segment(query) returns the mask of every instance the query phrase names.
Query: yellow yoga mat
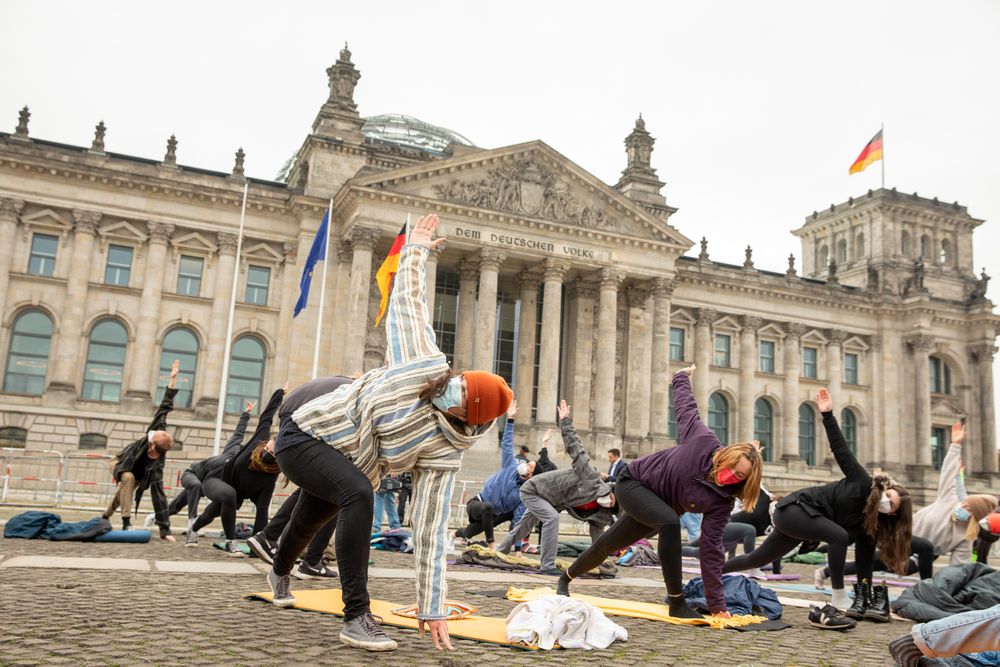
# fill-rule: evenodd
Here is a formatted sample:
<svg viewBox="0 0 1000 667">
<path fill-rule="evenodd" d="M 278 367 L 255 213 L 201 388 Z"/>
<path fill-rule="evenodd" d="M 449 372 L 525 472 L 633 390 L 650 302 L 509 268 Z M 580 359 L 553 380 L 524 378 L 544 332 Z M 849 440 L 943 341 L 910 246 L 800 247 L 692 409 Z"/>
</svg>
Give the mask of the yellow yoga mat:
<svg viewBox="0 0 1000 667">
<path fill-rule="evenodd" d="M 507 641 L 505 619 L 473 615 L 462 619 L 447 621 L 450 636 L 526 649 L 537 650 L 537 648 Z M 342 616 L 344 607 L 340 589 L 305 589 L 293 591 L 296 603 L 293 608 Z M 394 614 L 393 610 L 405 606 L 373 598 L 370 602 L 372 614 L 382 618 L 385 625 L 414 629 L 418 629 L 418 619 Z M 273 596 L 271 592 L 250 593 L 244 598 L 262 600 L 270 602 Z"/>
<path fill-rule="evenodd" d="M 750 625 L 767 621 L 767 617 L 751 615 L 735 616 L 729 619 L 706 616 L 700 619 L 677 618 L 668 615 L 667 606 L 663 604 L 597 597 L 573 593 L 572 598 L 581 600 L 599 608 L 607 614 L 669 623 L 679 625 L 708 626 L 717 629 Z M 509 587 L 506 599 L 517 602 L 524 602 L 557 593 L 551 588 L 523 589 Z"/>
</svg>

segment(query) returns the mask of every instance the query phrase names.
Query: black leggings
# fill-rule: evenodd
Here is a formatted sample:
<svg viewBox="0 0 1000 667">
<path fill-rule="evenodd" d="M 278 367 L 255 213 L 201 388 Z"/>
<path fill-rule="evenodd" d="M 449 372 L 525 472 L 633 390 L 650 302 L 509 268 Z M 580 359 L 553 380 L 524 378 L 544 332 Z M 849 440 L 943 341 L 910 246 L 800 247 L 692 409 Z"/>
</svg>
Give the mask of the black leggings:
<svg viewBox="0 0 1000 667">
<path fill-rule="evenodd" d="M 486 541 L 491 544 L 495 541 L 494 536 L 494 529 L 495 525 L 513 520 L 513 512 L 495 514 L 492 503 L 483 502 L 477 498 L 470 499 L 466 505 L 470 524 L 465 528 L 456 531 L 457 536 L 470 539 L 481 533 L 485 533 Z"/>
<path fill-rule="evenodd" d="M 935 558 L 933 544 L 928 540 L 914 536 L 911 540 L 911 555 L 918 557 L 915 563 L 913 559 L 908 559 L 906 575 L 909 575 L 919 571 L 921 579 L 933 578 L 933 562 Z M 893 570 L 877 555 L 873 559 L 872 569 L 888 572 Z M 852 561 L 846 563 L 844 571 L 846 575 L 852 575 L 857 573 L 857 563 Z M 830 577 L 830 568 L 826 567 L 823 571 L 824 576 Z"/>
<path fill-rule="evenodd" d="M 756 530 L 752 525 L 737 523 L 731 521 L 725 527 L 723 534 L 723 544 L 727 547 L 729 557 L 735 556 L 736 546 L 741 543 L 743 547 L 743 553 L 747 554 L 753 551 L 755 546 Z M 701 535 L 682 547 L 682 556 L 698 557 Z"/>
<path fill-rule="evenodd" d="M 188 508 L 188 516 L 189 520 L 195 520 L 198 515 L 197 510 L 202 494 L 202 484 L 200 479 L 190 470 L 185 470 L 181 477 L 181 483 L 183 488 L 169 505 L 167 513 L 171 516 L 178 514 L 186 505 Z"/>
<path fill-rule="evenodd" d="M 296 489 L 282 504 L 279 509 L 262 531 L 270 543 L 279 543 L 301 494 L 301 490 Z M 338 523 L 336 514 L 332 519 L 315 534 L 302 557 L 303 562 L 310 566 L 317 568 L 321 565 L 326 548 L 330 542 Z"/>
<path fill-rule="evenodd" d="M 681 535 L 678 515 L 663 499 L 637 481 L 630 478 L 618 481 L 615 488 L 615 495 L 621 510 L 619 517 L 599 538 L 574 561 L 566 571 L 572 579 L 599 566 L 609 555 L 632 544 L 638 540 L 659 533 L 658 552 L 664 581 L 669 595 L 676 596 L 682 594 Z"/>
<path fill-rule="evenodd" d="M 844 571 L 847 549 L 850 539 L 848 532 L 841 526 L 822 516 L 813 517 L 797 504 L 790 504 L 776 509 L 773 519 L 774 530 L 757 549 L 748 554 L 728 560 L 723 567 L 723 573 L 757 568 L 782 557 L 803 541 L 823 541 L 829 544 L 828 557 L 832 589 L 844 589 Z M 858 568 L 864 578 L 871 580 L 871 554 L 863 549 L 857 549 Z"/>
<path fill-rule="evenodd" d="M 191 528 L 196 532 L 208 525 L 217 517 L 221 517 L 224 533 L 227 540 L 235 540 L 235 523 L 237 508 L 237 493 L 233 487 L 220 479 L 210 478 L 201 483 L 202 493 L 212 501 Z"/>
<path fill-rule="evenodd" d="M 371 611 L 367 585 L 370 531 L 373 520 L 374 491 L 366 475 L 342 454 L 328 444 L 301 431 L 291 419 L 281 427 L 276 444 L 276 455 L 280 468 L 291 481 L 300 487 L 301 494 L 283 534 L 274 560 L 273 571 L 280 576 L 288 575 L 307 544 L 334 516 L 338 516 L 338 528 L 334 539 L 344 604 L 344 618 L 348 621 Z"/>
</svg>

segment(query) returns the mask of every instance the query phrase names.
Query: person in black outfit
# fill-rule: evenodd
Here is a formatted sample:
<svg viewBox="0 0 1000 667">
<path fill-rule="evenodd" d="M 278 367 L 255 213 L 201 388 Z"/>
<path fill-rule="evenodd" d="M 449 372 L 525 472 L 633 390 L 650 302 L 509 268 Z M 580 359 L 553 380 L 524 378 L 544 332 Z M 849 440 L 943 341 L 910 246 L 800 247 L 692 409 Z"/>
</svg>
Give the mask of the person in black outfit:
<svg viewBox="0 0 1000 667">
<path fill-rule="evenodd" d="M 263 529 L 256 533 L 246 541 L 252 552 L 267 563 L 272 564 L 282 535 L 290 519 L 301 492 L 297 490 L 287 498 L 274 516 Z M 317 532 L 310 542 L 299 564 L 291 573 L 299 579 L 336 577 L 337 573 L 323 564 L 323 555 L 333 536 L 337 523 L 336 515 Z M 288 395 L 282 404 L 278 414 L 279 420 L 279 430 L 297 409 L 316 398 L 334 391 L 339 386 L 352 383 L 353 379 L 345 376 L 332 376 L 316 379 L 297 388 Z"/>
<path fill-rule="evenodd" d="M 748 524 L 754 527 L 756 532 L 756 537 L 764 537 L 772 526 L 770 510 L 771 504 L 777 499 L 769 493 L 762 484 L 760 490 L 757 503 L 751 513 L 744 510 L 732 513 L 730 523 Z M 772 562 L 772 572 L 777 575 L 782 572 L 781 557 Z"/>
<path fill-rule="evenodd" d="M 401 524 L 405 526 L 405 511 L 407 503 L 412 493 L 412 474 L 408 472 L 401 474 L 398 479 L 402 486 L 401 487 L 398 494 L 398 514 Z"/>
<path fill-rule="evenodd" d="M 202 491 L 212 501 L 191 528 L 196 533 L 220 515 L 226 540 L 225 550 L 229 556 L 242 557 L 243 553 L 235 543 L 235 520 L 237 511 L 245 499 L 250 499 L 256 507 L 254 531 L 259 532 L 267 525 L 268 510 L 279 470 L 273 451 L 274 442 L 270 434 L 272 422 L 287 389 L 287 384 L 272 394 L 259 419 L 257 429 L 246 444 L 233 456 L 227 460 L 215 474 L 206 478 L 202 483 Z"/>
<path fill-rule="evenodd" d="M 843 629 L 843 617 L 838 611 L 847 609 L 850 617 L 881 621 L 889 621 L 888 594 L 884 586 L 870 587 L 874 552 L 877 543 L 885 559 L 897 571 L 905 571 L 909 556 L 912 527 L 912 502 L 907 490 L 883 476 L 872 478 L 851 452 L 833 414 L 833 400 L 824 388 L 817 393 L 816 401 L 821 412 L 831 450 L 845 477 L 840 481 L 792 492 L 777 504 L 773 518 L 774 530 L 755 551 L 729 560 L 724 565 L 723 572 L 734 572 L 759 567 L 784 555 L 804 540 L 819 540 L 829 543 L 828 558 L 833 591 L 832 612 L 824 614 L 816 626 Z M 844 569 L 848 544 L 854 540 L 859 582 L 855 587 L 855 603 L 851 606 L 844 586 Z"/>
</svg>

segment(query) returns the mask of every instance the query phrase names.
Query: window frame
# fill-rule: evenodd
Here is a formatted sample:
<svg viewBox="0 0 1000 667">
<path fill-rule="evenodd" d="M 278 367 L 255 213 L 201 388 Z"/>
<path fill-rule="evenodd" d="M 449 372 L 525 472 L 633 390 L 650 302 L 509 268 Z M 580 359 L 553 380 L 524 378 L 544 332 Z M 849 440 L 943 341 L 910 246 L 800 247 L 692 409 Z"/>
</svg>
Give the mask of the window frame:
<svg viewBox="0 0 1000 667">
<path fill-rule="evenodd" d="M 107 450 L 109 438 L 104 434 L 92 432 L 81 433 L 78 442 L 78 449 L 82 451 Z M 93 441 L 96 437 L 102 439 L 100 446 L 93 446 L 90 442 L 85 446 L 84 441 L 89 436 Z"/>
<path fill-rule="evenodd" d="M 254 334 L 244 333 L 234 339 L 230 354 L 229 374 L 227 378 L 227 388 L 224 406 L 224 414 L 239 414 L 243 412 L 245 400 L 252 400 L 257 402 L 253 412 L 255 415 L 259 412 L 267 370 L 267 346 L 264 340 Z M 259 378 L 252 378 L 248 376 L 235 376 L 237 380 L 252 381 L 259 384 L 257 397 L 241 394 L 232 393 L 235 361 L 258 363 L 262 366 Z M 235 358 L 237 344 L 244 339 L 250 339 L 259 345 L 261 350 L 261 356 L 259 360 L 246 357 Z M 237 398 L 234 409 L 230 409 L 230 402 L 231 398 Z"/>
<path fill-rule="evenodd" d="M 801 403 L 798 409 L 798 448 L 799 456 L 808 466 L 816 466 L 816 411 L 807 403 Z M 808 421 L 806 421 L 804 411 L 808 411 Z"/>
<path fill-rule="evenodd" d="M 271 268 L 257 264 L 248 264 L 247 269 L 244 296 L 244 302 L 245 304 L 267 307 L 270 295 L 270 287 L 272 276 Z M 251 276 L 256 271 L 261 271 L 266 272 L 267 276 L 266 282 L 262 285 L 259 283 L 251 283 Z M 263 292 L 263 300 L 258 300 L 260 292 Z M 251 292 L 256 297 L 251 301 Z"/>
<path fill-rule="evenodd" d="M 844 438 L 853 455 L 857 456 L 858 415 L 851 408 L 846 407 L 841 410 L 840 421 Z"/>
<path fill-rule="evenodd" d="M 52 339 L 55 327 L 52 318 L 45 311 L 35 308 L 30 308 L 22 311 L 15 317 L 11 326 L 2 387 L 4 393 L 35 396 L 40 396 L 44 394 L 49 362 L 52 350 Z M 18 337 L 34 339 L 42 339 L 41 334 L 18 332 L 17 327 L 22 319 L 32 314 L 39 314 L 48 321 L 49 330 L 45 355 L 20 352 L 15 352 L 14 348 Z M 45 367 L 44 371 L 40 376 L 12 371 L 12 362 L 17 358 L 23 358 L 29 360 L 44 360 Z M 38 392 L 20 391 L 15 390 L 9 385 L 11 378 L 23 378 L 25 389 L 33 378 L 41 377 L 41 385 Z"/>
<path fill-rule="evenodd" d="M 685 360 L 686 330 L 682 327 L 670 327 L 669 340 L 668 357 L 669 361 L 677 361 L 681 362 Z M 675 342 L 675 331 L 679 336 L 679 342 Z M 675 350 L 679 351 L 675 356 Z"/>
<path fill-rule="evenodd" d="M 135 255 L 135 248 L 129 245 L 113 244 L 109 243 L 107 247 L 104 278 L 104 284 L 113 286 L 128 287 L 131 283 L 131 276 Z M 112 264 L 112 253 L 116 250 L 127 250 L 129 253 L 129 260 L 127 266 L 119 264 Z M 109 280 L 112 270 L 116 271 L 116 276 L 120 277 L 121 272 L 125 271 L 125 282 Z"/>
<path fill-rule="evenodd" d="M 53 277 L 55 273 L 58 255 L 59 236 L 43 232 L 34 231 L 32 234 L 29 250 L 28 261 L 26 273 L 30 275 L 35 275 L 45 277 Z M 51 255 L 44 254 L 36 252 L 35 241 L 40 239 L 51 240 L 54 244 L 54 249 Z M 39 270 L 33 270 L 33 264 L 37 258 L 41 262 Z M 44 270 L 47 266 L 46 262 L 51 262 L 51 268 L 47 271 Z"/>
<path fill-rule="evenodd" d="M 844 352 L 844 372 L 843 383 L 849 385 L 860 385 L 860 355 L 854 352 Z M 848 361 L 853 358 L 853 369 Z"/>
<path fill-rule="evenodd" d="M 762 449 L 763 453 L 762 457 L 765 462 L 772 462 L 774 455 L 773 449 L 774 439 L 774 408 L 770 401 L 763 397 L 758 397 L 754 403 L 754 439 L 762 442 Z M 763 415 L 758 411 L 758 407 L 762 405 L 767 408 L 767 414 Z M 767 430 L 760 428 L 760 420 L 767 419 Z"/>
<path fill-rule="evenodd" d="M 22 427 L 14 426 L 2 426 L 0 429 L 0 447 L 20 449 L 27 449 L 27 444 L 28 430 Z"/>
<path fill-rule="evenodd" d="M 715 333 L 713 340 L 713 366 L 720 368 L 732 368 L 732 335 L 721 333 Z M 720 350 L 719 345 L 721 341 L 725 342 L 725 350 Z M 720 354 L 724 354 L 724 363 L 720 363 Z"/>
<path fill-rule="evenodd" d="M 776 373 L 776 353 L 777 347 L 775 342 L 768 340 L 760 340 L 758 347 L 758 361 L 759 371 L 763 373 L 772 374 Z M 765 345 L 770 347 L 770 357 L 764 354 Z M 770 368 L 767 367 L 766 360 L 770 360 Z"/>
<path fill-rule="evenodd" d="M 205 258 L 199 255 L 181 254 L 178 259 L 178 264 L 176 290 L 176 294 L 183 296 L 197 297 L 201 297 L 201 285 L 204 277 L 205 265 Z M 196 260 L 200 266 L 197 278 L 190 274 L 185 274 L 183 269 L 185 260 Z M 194 293 L 187 291 L 182 291 L 182 284 L 190 286 L 190 282 L 184 283 L 184 281 L 190 281 L 197 280 L 197 288 Z"/>
<path fill-rule="evenodd" d="M 117 318 L 103 318 L 92 325 L 89 332 L 81 392 L 81 400 L 111 403 L 120 403 L 122 398 L 122 390 L 125 380 L 129 340 L 128 328 Z M 112 323 L 120 327 L 125 339 L 123 343 L 98 342 L 98 345 L 122 350 L 121 355 L 120 374 L 118 383 L 88 379 L 88 374 L 92 366 L 108 368 L 119 368 L 119 366 L 106 361 L 92 361 L 91 356 L 94 343 L 93 337 L 96 330 L 106 323 Z M 117 399 L 104 398 L 106 386 L 113 386 L 117 384 Z M 99 388 L 99 398 L 87 397 L 87 389 L 95 385 Z"/>
<path fill-rule="evenodd" d="M 180 325 L 172 327 L 165 333 L 160 342 L 160 361 L 158 373 L 156 399 L 157 404 L 161 401 L 167 386 L 173 361 L 179 357 L 192 357 L 192 352 L 178 348 L 167 348 L 167 340 L 175 333 L 187 333 L 194 340 L 193 364 L 182 361 L 178 376 L 178 385 L 189 381 L 189 387 L 180 387 L 175 399 L 175 407 L 179 409 L 187 409 L 192 407 L 194 402 L 194 389 L 196 385 L 198 364 L 201 348 L 200 342 L 201 338 L 195 330 L 187 326 Z"/>
<path fill-rule="evenodd" d="M 716 391 L 709 396 L 706 425 L 713 434 L 723 443 L 728 443 L 729 438 L 730 416 L 731 409 L 730 402 L 725 395 L 720 392 Z M 716 399 L 722 401 L 723 410 L 719 410 L 715 404 Z M 718 415 L 722 416 L 723 423 L 719 426 L 718 422 Z M 717 430 L 721 430 L 721 435 Z M 716 422 L 714 426 L 712 422 Z"/>
<path fill-rule="evenodd" d="M 810 346 L 802 346 L 802 364 L 801 373 L 803 378 L 813 380 L 818 379 L 819 353 L 818 348 Z M 807 362 L 807 352 L 811 352 L 813 357 L 811 362 Z M 807 371 L 811 367 L 811 374 Z"/>
</svg>

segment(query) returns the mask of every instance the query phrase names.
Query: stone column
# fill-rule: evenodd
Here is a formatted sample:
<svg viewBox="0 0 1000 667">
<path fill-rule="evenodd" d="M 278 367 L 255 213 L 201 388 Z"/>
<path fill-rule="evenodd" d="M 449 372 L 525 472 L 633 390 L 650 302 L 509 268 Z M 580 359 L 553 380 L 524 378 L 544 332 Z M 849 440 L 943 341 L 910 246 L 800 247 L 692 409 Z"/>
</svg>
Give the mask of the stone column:
<svg viewBox="0 0 1000 667">
<path fill-rule="evenodd" d="M 174 225 L 152 222 L 147 223 L 149 232 L 144 271 L 144 278 L 133 350 L 133 359 L 144 360 L 131 365 L 127 386 L 126 398 L 133 402 L 136 412 L 142 406 L 152 402 L 152 383 L 151 364 L 158 366 L 155 351 L 164 273 L 167 269 L 168 243 L 174 231 Z M 215 362 L 221 364 L 221 359 L 208 358 L 201 362 L 204 367 Z M 205 345 L 207 341 L 200 341 L 201 346 Z"/>
<path fill-rule="evenodd" d="M 598 329 L 596 339 L 595 399 L 594 414 L 594 429 L 606 437 L 613 434 L 614 423 L 616 346 L 617 338 L 617 305 L 618 289 L 625 276 L 612 267 L 606 267 L 600 271 L 598 318 Z"/>
<path fill-rule="evenodd" d="M 710 370 L 713 361 L 714 347 L 711 332 L 711 326 L 717 318 L 717 312 L 710 309 L 699 309 L 695 327 L 695 358 L 696 370 L 692 379 L 693 391 L 699 412 L 703 419 L 707 420 L 708 401 L 710 393 Z"/>
<path fill-rule="evenodd" d="M 208 358 L 203 365 L 197 410 L 201 415 L 210 416 L 216 414 L 219 403 L 224 398 L 219 396 L 226 341 L 226 336 L 233 283 L 233 273 L 236 262 L 237 234 L 221 231 L 218 235 L 218 254 L 215 273 L 215 282 L 207 342 Z"/>
<path fill-rule="evenodd" d="M 978 374 L 980 389 L 979 399 L 980 403 L 981 432 L 982 472 L 998 473 L 998 465 L 996 443 L 996 423 L 993 378 L 993 360 L 998 348 L 991 341 L 972 346 L 971 351 L 975 366 L 969 371 Z"/>
<path fill-rule="evenodd" d="M 458 372 L 472 369 L 476 324 L 476 304 L 478 273 L 478 266 L 475 262 L 464 258 L 457 267 L 459 276 L 459 297 L 453 367 Z"/>
<path fill-rule="evenodd" d="M 431 324 L 433 327 L 434 315 L 434 306 L 436 293 L 437 273 L 439 259 L 443 250 L 441 247 L 430 250 L 425 264 L 426 282 L 426 301 Z"/>
<path fill-rule="evenodd" d="M 934 346 L 933 340 L 930 336 L 923 334 L 914 334 L 906 337 L 905 341 L 912 353 L 913 357 L 912 365 L 914 376 L 915 418 L 915 428 L 916 464 L 923 466 L 932 466 L 932 460 L 930 443 L 931 429 L 931 408 L 929 378 L 929 355 Z"/>
<path fill-rule="evenodd" d="M 297 254 L 297 244 L 287 241 L 282 244 L 283 255 L 280 271 L 280 298 L 277 337 L 278 342 L 275 352 L 276 359 L 275 384 L 286 381 L 291 381 L 291 355 L 295 345 L 292 336 L 293 328 L 294 306 L 297 298 L 296 289 L 298 285 L 295 273 Z M 334 346 L 335 349 L 340 348 L 339 344 Z"/>
<path fill-rule="evenodd" d="M 479 283 L 476 330 L 473 360 L 473 369 L 493 372 L 496 331 L 496 314 L 498 275 L 498 270 L 505 257 L 503 253 L 487 248 L 480 251 L 479 262 Z"/>
<path fill-rule="evenodd" d="M 5 320 L 9 281 L 9 276 L 12 262 L 15 234 L 20 212 L 24 209 L 24 200 L 3 197 L 5 198 L 0 198 L 0 248 L 6 249 L 0 255 L 0 321 Z"/>
<path fill-rule="evenodd" d="M 554 425 L 556 418 L 556 407 L 560 398 L 558 394 L 561 316 L 562 312 L 562 279 L 569 265 L 565 263 L 550 259 L 544 262 L 542 316 L 539 361 L 538 394 L 536 420 L 540 425 Z"/>
<path fill-rule="evenodd" d="M 775 455 L 787 462 L 800 460 L 799 451 L 798 409 L 799 405 L 799 382 L 801 371 L 801 354 L 800 337 L 808 330 L 804 325 L 796 323 L 788 323 L 784 325 L 785 335 L 783 342 L 783 363 L 784 379 L 782 397 L 783 408 L 782 415 L 782 430 L 779 439 L 782 445 L 779 452 L 776 447 Z M 821 435 L 817 425 L 817 444 Z"/>
<path fill-rule="evenodd" d="M 650 399 L 652 376 L 652 334 L 646 310 L 650 297 L 649 289 L 636 285 L 630 285 L 625 292 L 628 302 L 628 346 L 626 352 L 627 365 L 626 380 L 626 399 L 623 403 L 624 422 L 624 435 L 630 439 L 643 438 L 649 433 Z"/>
<path fill-rule="evenodd" d="M 649 436 L 654 450 L 666 446 L 668 438 L 669 406 L 669 386 L 672 378 L 669 355 L 671 298 L 675 283 L 668 278 L 660 277 L 652 280 L 652 293 L 654 310 L 652 338 L 650 392 L 651 410 Z"/>
<path fill-rule="evenodd" d="M 65 394 L 66 398 L 76 395 L 77 380 L 81 370 L 79 366 L 79 353 L 83 336 L 84 312 L 87 305 L 87 291 L 97 225 L 102 217 L 101 213 L 77 209 L 72 212 L 75 221 L 72 254 L 58 338 L 58 345 L 54 347 L 54 369 L 48 390 Z M 148 362 L 142 357 L 132 355 L 132 367 L 139 365 L 144 367 L 148 373 Z"/>
<path fill-rule="evenodd" d="M 848 332 L 837 329 L 832 329 L 828 332 L 827 359 L 827 386 L 828 390 L 834 398 L 835 405 L 843 405 L 847 402 L 840 400 L 843 380 L 843 343 L 849 336 Z M 838 411 L 837 417 L 839 421 L 840 416 Z"/>
<path fill-rule="evenodd" d="M 886 461 L 886 441 L 885 426 L 888 420 L 888 416 L 885 410 L 885 395 L 887 390 L 883 368 L 883 341 L 881 335 L 875 334 L 868 339 L 869 351 L 865 361 L 872 372 L 871 381 L 873 404 L 869 408 L 873 416 L 884 416 L 868 419 L 871 426 L 867 438 L 860 439 L 858 444 L 859 452 L 859 460 L 864 464 L 868 463 L 886 468 L 880 464 Z"/>
<path fill-rule="evenodd" d="M 364 357 L 369 311 L 371 287 L 373 250 L 379 235 L 377 230 L 360 227 L 356 227 L 351 231 L 349 240 L 353 249 L 347 314 L 347 327 L 344 343 L 342 370 L 347 375 L 360 375 L 363 371 Z"/>
<path fill-rule="evenodd" d="M 331 245 L 331 255 L 337 258 L 337 270 L 336 292 L 332 301 L 330 310 L 334 313 L 340 313 L 345 312 L 349 309 L 351 289 L 351 270 L 353 258 L 353 252 L 350 241 L 340 241 Z M 344 356 L 345 346 L 337 342 L 346 340 L 347 330 L 347 317 L 334 316 L 331 332 L 331 336 L 335 343 L 331 346 L 330 361 L 330 374 L 344 374 Z"/>
<path fill-rule="evenodd" d="M 589 431 L 591 427 L 591 390 L 593 367 L 592 357 L 593 353 L 594 333 L 593 329 L 595 300 L 597 290 L 593 282 L 579 278 L 572 283 L 573 294 L 576 300 L 575 321 L 572 325 L 575 342 L 572 369 L 573 374 L 570 380 L 572 384 L 572 403 L 574 423 L 578 431 Z"/>
<path fill-rule="evenodd" d="M 534 363 L 536 344 L 537 310 L 538 289 L 541 281 L 540 276 L 537 272 L 524 270 L 519 275 L 520 299 L 520 312 L 518 326 L 518 340 L 514 397 L 519 402 L 521 414 L 516 423 L 526 425 L 531 423 L 531 415 L 534 381 Z"/>
<path fill-rule="evenodd" d="M 738 407 L 737 430 L 734 441 L 752 441 L 754 434 L 754 406 L 755 402 L 754 381 L 757 365 L 758 352 L 756 332 L 761 326 L 763 321 L 760 317 L 744 316 L 741 319 L 742 329 L 740 335 L 740 347 L 739 356 L 740 374 L 738 388 Z M 773 451 L 773 443 L 768 443 L 768 447 Z"/>
</svg>

